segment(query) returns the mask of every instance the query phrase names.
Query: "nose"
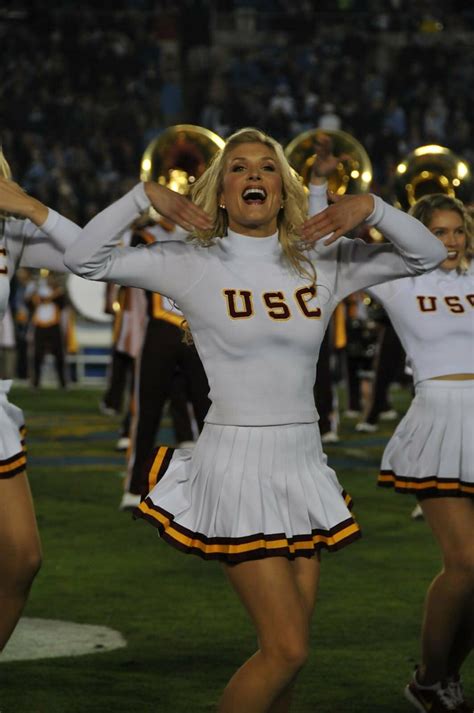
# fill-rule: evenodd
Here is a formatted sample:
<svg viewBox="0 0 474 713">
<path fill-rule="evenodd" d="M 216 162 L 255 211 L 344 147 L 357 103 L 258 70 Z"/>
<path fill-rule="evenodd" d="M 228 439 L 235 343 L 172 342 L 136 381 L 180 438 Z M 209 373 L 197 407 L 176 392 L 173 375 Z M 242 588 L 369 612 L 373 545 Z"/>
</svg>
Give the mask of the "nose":
<svg viewBox="0 0 474 713">
<path fill-rule="evenodd" d="M 254 180 L 261 180 L 261 177 L 260 172 L 258 168 L 254 168 L 249 170 L 249 179 Z"/>
<path fill-rule="evenodd" d="M 455 247 L 459 245 L 462 241 L 462 238 L 457 233 L 453 232 L 451 232 L 448 237 L 448 241 L 447 242 L 449 246 Z"/>
</svg>

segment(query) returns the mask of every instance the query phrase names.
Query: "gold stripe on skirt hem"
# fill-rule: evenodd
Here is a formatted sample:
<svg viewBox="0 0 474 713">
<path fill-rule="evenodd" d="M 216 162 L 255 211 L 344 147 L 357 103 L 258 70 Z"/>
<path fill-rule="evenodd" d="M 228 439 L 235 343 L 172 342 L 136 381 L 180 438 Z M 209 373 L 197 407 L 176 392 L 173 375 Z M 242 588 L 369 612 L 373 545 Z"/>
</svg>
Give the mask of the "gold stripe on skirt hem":
<svg viewBox="0 0 474 713">
<path fill-rule="evenodd" d="M 336 551 L 361 537 L 361 530 L 352 517 L 340 523 L 329 531 L 315 530 L 309 534 L 295 536 L 287 539 L 284 533 L 267 535 L 260 533 L 238 538 L 230 538 L 208 537 L 199 533 L 192 532 L 175 522 L 172 515 L 155 505 L 147 497 L 134 512 L 134 519 L 142 518 L 157 528 L 165 541 L 184 552 L 197 555 L 204 559 L 212 559 L 235 563 L 275 556 L 281 556 L 291 559 L 300 556 L 311 557 L 321 550 Z"/>
<path fill-rule="evenodd" d="M 470 483 L 456 479 L 442 478 L 435 476 L 420 478 L 412 478 L 404 476 L 400 476 L 389 470 L 384 470 L 379 473 L 378 480 L 378 485 L 382 487 L 392 487 L 395 491 L 400 493 L 429 495 L 451 497 L 461 496 L 474 497 L 474 483 Z"/>
<path fill-rule="evenodd" d="M 11 457 L 0 462 L 0 479 L 6 479 L 11 478 L 20 473 L 26 470 L 26 465 L 27 461 L 26 457 L 25 452 L 21 452 Z"/>
</svg>

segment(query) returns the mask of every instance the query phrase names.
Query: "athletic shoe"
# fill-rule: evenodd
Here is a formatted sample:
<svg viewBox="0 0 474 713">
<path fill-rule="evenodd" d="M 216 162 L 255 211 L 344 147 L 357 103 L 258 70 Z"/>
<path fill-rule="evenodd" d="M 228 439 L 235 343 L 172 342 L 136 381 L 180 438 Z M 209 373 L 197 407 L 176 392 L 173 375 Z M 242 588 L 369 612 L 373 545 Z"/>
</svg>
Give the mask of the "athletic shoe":
<svg viewBox="0 0 474 713">
<path fill-rule="evenodd" d="M 337 434 L 333 431 L 327 431 L 327 432 L 321 435 L 321 442 L 324 443 L 335 443 L 339 442 L 339 438 Z"/>
<path fill-rule="evenodd" d="M 397 411 L 394 409 L 388 409 L 390 410 L 380 412 L 379 417 L 381 420 L 388 421 L 397 419 L 399 415 Z"/>
<path fill-rule="evenodd" d="M 424 519 L 424 515 L 421 507 L 420 504 L 417 504 L 411 513 L 411 518 L 414 520 L 422 520 Z"/>
<path fill-rule="evenodd" d="M 355 430 L 358 432 L 374 433 L 374 432 L 378 431 L 378 427 L 376 424 L 372 424 L 367 422 L 360 422 L 355 425 Z"/>
<path fill-rule="evenodd" d="M 360 411 L 349 409 L 343 412 L 343 414 L 345 418 L 351 419 L 355 419 L 360 417 L 361 415 Z"/>
<path fill-rule="evenodd" d="M 141 501 L 141 497 L 140 495 L 128 492 L 124 492 L 122 499 L 119 506 L 119 511 L 128 511 L 134 509 L 139 505 Z"/>
<path fill-rule="evenodd" d="M 405 687 L 404 694 L 407 700 L 420 712 L 441 713 L 458 712 L 458 707 L 453 698 L 450 689 L 442 686 L 439 682 L 429 687 L 423 687 L 419 685 L 415 678 Z"/>
<path fill-rule="evenodd" d="M 473 705 L 467 701 L 465 697 L 461 678 L 458 676 L 453 676 L 449 678 L 447 688 L 456 706 L 455 711 L 458 713 L 473 713 L 474 709 Z"/>
<path fill-rule="evenodd" d="M 110 416 L 116 416 L 118 415 L 118 411 L 108 406 L 107 405 L 104 401 L 100 401 L 98 407 L 99 405 L 99 410 L 103 415 Z"/>
<path fill-rule="evenodd" d="M 194 448 L 195 444 L 195 442 L 193 441 L 181 441 L 183 442 L 179 442 L 177 448 L 182 449 L 190 449 Z"/>
<path fill-rule="evenodd" d="M 125 451 L 129 448 L 130 444 L 130 438 L 126 436 L 121 436 L 118 440 L 115 447 L 115 450 L 120 451 Z"/>
</svg>

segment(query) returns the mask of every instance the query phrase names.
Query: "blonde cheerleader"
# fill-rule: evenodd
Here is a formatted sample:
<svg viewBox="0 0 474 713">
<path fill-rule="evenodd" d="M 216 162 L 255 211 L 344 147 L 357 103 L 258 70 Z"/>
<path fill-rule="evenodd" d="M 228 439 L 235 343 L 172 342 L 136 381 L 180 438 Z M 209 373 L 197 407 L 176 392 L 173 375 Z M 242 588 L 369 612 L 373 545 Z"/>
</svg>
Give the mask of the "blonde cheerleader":
<svg viewBox="0 0 474 713">
<path fill-rule="evenodd" d="M 425 275 L 407 278 L 369 290 L 385 308 L 404 347 L 413 372 L 415 397 L 407 413 L 396 429 L 383 454 L 379 484 L 417 497 L 425 519 L 432 530 L 442 554 L 443 568 L 430 585 L 426 597 L 422 627 L 421 662 L 406 689 L 406 696 L 418 710 L 472 712 L 473 708 L 465 700 L 460 677 L 460 670 L 474 643 L 474 426 L 474 289 L 473 236 L 467 211 L 459 200 L 442 194 L 432 194 L 422 198 L 410 210 L 447 248 L 448 256 L 435 271 Z"/>
<path fill-rule="evenodd" d="M 372 196 L 348 196 L 303 225 L 307 212 L 306 193 L 277 142 L 256 129 L 244 129 L 234 134 L 194 186 L 193 203 L 155 183 L 140 184 L 92 220 L 64 257 L 68 268 L 86 278 L 138 286 L 170 297 L 182 308 L 209 380 L 211 405 L 194 451 L 158 449 L 149 477 L 151 490 L 136 513 L 157 528 L 165 540 L 182 551 L 222 562 L 230 582 L 251 617 L 258 639 L 258 651 L 232 676 L 219 703 L 219 713 L 288 711 L 294 682 L 308 655 L 310 623 L 318 586 L 320 549 L 336 550 L 359 538 L 359 529 L 348 508 L 349 501 L 322 451 L 313 394 L 315 360 L 333 309 L 348 294 L 386 280 L 415 274 L 434 267 L 447 255 L 444 248 L 421 223 Z M 117 249 L 121 231 L 151 204 L 161 213 L 195 235 L 195 241 L 155 244 L 141 248 Z M 367 218 L 393 240 L 390 246 L 374 246 L 340 236 Z M 310 245 L 332 232 L 332 238 Z"/>
</svg>

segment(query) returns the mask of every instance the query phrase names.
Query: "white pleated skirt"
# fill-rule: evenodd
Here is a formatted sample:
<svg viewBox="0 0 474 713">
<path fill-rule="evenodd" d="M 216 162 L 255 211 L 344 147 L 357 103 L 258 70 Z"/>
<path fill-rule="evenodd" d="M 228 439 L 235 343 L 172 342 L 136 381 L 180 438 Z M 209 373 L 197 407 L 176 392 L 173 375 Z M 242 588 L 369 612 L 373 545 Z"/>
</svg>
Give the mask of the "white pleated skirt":
<svg viewBox="0 0 474 713">
<path fill-rule="evenodd" d="M 9 478 L 13 477 L 26 469 L 26 458 L 24 418 L 22 410 L 9 402 L 8 395 L 12 382 L 11 380 L 0 380 L 0 479 Z"/>
<path fill-rule="evenodd" d="M 360 531 L 350 512 L 351 500 L 339 483 L 322 450 L 317 423 L 248 427 L 206 424 L 193 450 L 162 448 L 156 449 L 149 475 L 150 492 L 135 512 L 135 517 L 143 518 L 155 526 L 166 541 L 187 553 L 196 554 L 206 559 L 217 559 L 232 563 L 272 556 L 283 556 L 290 559 L 300 556 L 311 556 L 321 549 L 336 550 L 360 537 Z"/>
<path fill-rule="evenodd" d="M 417 494 L 421 497 L 442 496 L 474 496 L 474 380 L 463 381 L 428 380 L 417 384 L 415 396 L 409 409 L 399 424 L 384 451 L 378 483 L 382 486 L 394 487 L 398 492 Z"/>
</svg>

